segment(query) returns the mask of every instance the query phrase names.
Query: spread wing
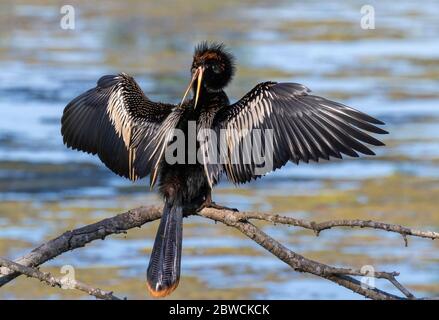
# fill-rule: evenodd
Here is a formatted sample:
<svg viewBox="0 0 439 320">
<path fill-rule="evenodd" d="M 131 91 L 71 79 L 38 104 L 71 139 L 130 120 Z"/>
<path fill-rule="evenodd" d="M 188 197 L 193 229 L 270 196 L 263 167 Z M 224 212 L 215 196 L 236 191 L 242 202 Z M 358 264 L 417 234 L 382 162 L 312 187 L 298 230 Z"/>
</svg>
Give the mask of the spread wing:
<svg viewBox="0 0 439 320">
<path fill-rule="evenodd" d="M 157 103 L 150 100 L 145 96 L 141 89 L 132 77 L 122 73 L 118 75 L 107 75 L 99 79 L 95 88 L 91 89 L 74 99 L 65 107 L 61 122 L 62 126 L 61 131 L 64 143 L 70 148 L 97 155 L 108 168 L 119 175 L 134 180 L 144 177 L 149 174 L 154 163 L 150 162 L 137 165 L 135 159 L 139 157 L 150 159 L 156 146 L 151 142 L 161 124 L 171 112 L 175 105 Z"/>
<path fill-rule="evenodd" d="M 214 126 L 224 137 L 224 143 L 220 143 L 221 149 L 221 162 L 229 180 L 235 183 L 244 183 L 262 176 L 267 173 L 283 166 L 289 161 L 297 163 L 304 161 L 335 158 L 342 158 L 342 154 L 358 158 L 359 154 L 375 155 L 364 143 L 380 147 L 383 143 L 365 132 L 383 134 L 388 133 L 377 126 L 385 123 L 366 114 L 347 106 L 321 97 L 310 94 L 310 90 L 301 84 L 293 83 L 285 83 L 265 82 L 258 85 L 237 102 L 220 110 L 216 115 Z"/>
</svg>

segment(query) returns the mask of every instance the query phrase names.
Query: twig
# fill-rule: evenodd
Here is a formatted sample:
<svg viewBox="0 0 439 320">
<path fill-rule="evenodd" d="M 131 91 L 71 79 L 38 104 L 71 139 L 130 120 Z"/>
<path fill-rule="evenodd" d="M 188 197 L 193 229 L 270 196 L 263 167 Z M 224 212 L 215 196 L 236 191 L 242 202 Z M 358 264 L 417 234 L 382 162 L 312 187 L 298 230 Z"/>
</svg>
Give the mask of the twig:
<svg viewBox="0 0 439 320">
<path fill-rule="evenodd" d="M 43 272 L 35 268 L 24 266 L 4 258 L 0 257 L 0 266 L 6 267 L 14 271 L 28 276 L 29 277 L 35 278 L 53 287 L 58 287 L 62 288 L 67 285 L 70 288 L 79 290 L 84 292 L 99 299 L 110 300 L 121 300 L 115 296 L 114 296 L 112 292 L 105 291 L 98 288 L 94 288 L 86 284 L 80 282 L 76 280 L 70 279 L 67 281 L 62 278 L 57 278 L 46 272 Z"/>
<path fill-rule="evenodd" d="M 204 217 L 220 222 L 237 229 L 291 267 L 296 271 L 310 273 L 329 280 L 368 298 L 375 299 L 414 299 L 413 294 L 396 280 L 397 272 L 375 272 L 371 275 L 349 268 L 338 268 L 308 259 L 290 250 L 248 221 L 252 219 L 296 226 L 312 230 L 317 234 L 321 231 L 335 227 L 354 227 L 378 229 L 401 234 L 405 237 L 409 235 L 424 238 L 439 239 L 439 232 L 421 231 L 401 226 L 367 220 L 336 220 L 319 223 L 272 214 L 266 214 L 254 212 L 237 212 L 207 208 L 196 214 Z M 88 243 L 98 239 L 102 239 L 111 234 L 120 233 L 135 227 L 139 227 L 146 223 L 161 218 L 161 208 L 154 206 L 137 208 L 90 225 L 68 232 L 43 244 L 24 256 L 15 260 L 15 263 L 25 267 L 35 267 L 63 253 L 84 246 Z M 405 296 L 400 297 L 375 288 L 368 287 L 353 277 L 364 276 L 386 279 Z M 20 274 L 16 269 L 7 266 L 0 269 L 0 287 L 9 282 Z"/>
<path fill-rule="evenodd" d="M 353 220 L 332 220 L 319 223 L 306 221 L 307 220 L 297 219 L 290 217 L 280 216 L 276 214 L 252 212 L 239 212 L 237 214 L 241 220 L 247 220 L 251 219 L 260 220 L 276 223 L 300 227 L 312 230 L 318 235 L 321 231 L 337 227 L 350 227 L 369 228 L 387 231 L 401 234 L 403 237 L 412 236 L 433 239 L 439 239 L 439 233 L 431 231 L 422 231 L 394 224 L 383 223 L 370 220 L 361 220 L 357 219 Z"/>
<path fill-rule="evenodd" d="M 358 281 L 348 275 L 363 275 L 362 273 L 354 271 L 350 269 L 335 268 L 306 258 L 290 250 L 249 222 L 242 222 L 233 211 L 220 211 L 212 209 L 205 209 L 199 214 L 213 220 L 222 222 L 229 226 L 233 227 L 237 229 L 270 252 L 284 262 L 292 267 L 295 271 L 310 273 L 327 279 L 351 290 L 359 294 L 372 299 L 381 300 L 389 300 L 400 299 L 400 297 L 393 295 L 375 288 L 366 288 Z M 385 272 L 379 272 L 378 275 L 383 275 Z"/>
</svg>

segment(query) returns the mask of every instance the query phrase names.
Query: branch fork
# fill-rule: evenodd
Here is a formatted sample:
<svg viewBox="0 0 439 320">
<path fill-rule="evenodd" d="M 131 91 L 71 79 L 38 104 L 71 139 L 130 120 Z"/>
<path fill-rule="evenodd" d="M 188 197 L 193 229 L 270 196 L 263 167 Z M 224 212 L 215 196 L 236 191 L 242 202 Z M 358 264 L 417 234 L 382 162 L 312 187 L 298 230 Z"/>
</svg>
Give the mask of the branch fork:
<svg viewBox="0 0 439 320">
<path fill-rule="evenodd" d="M 324 278 L 361 295 L 367 298 L 380 300 L 409 299 L 418 299 L 396 279 L 398 272 L 389 272 L 377 271 L 372 274 L 367 272 L 350 268 L 338 268 L 312 260 L 290 250 L 254 225 L 250 220 L 258 220 L 273 223 L 299 227 L 311 230 L 318 236 L 322 231 L 337 227 L 368 228 L 398 233 L 403 237 L 405 246 L 407 246 L 407 236 L 426 238 L 435 240 L 439 238 L 439 232 L 417 230 L 398 225 L 368 220 L 332 220 L 318 223 L 270 213 L 250 212 L 238 212 L 222 209 L 205 208 L 199 212 L 193 214 L 221 223 L 238 230 L 296 271 L 308 273 Z M 74 230 L 65 232 L 59 236 L 41 245 L 25 255 L 13 261 L 0 257 L 0 288 L 22 274 L 38 279 L 47 285 L 62 287 L 66 280 L 54 277 L 50 273 L 42 272 L 36 268 L 42 264 L 64 253 L 82 247 L 95 240 L 102 239 L 112 234 L 125 233 L 130 229 L 141 226 L 146 223 L 159 219 L 161 215 L 161 208 L 156 206 L 134 208 L 126 212 Z M 357 280 L 357 276 L 370 277 L 386 280 L 402 293 L 401 297 L 377 288 L 373 288 Z M 74 280 L 70 285 L 75 288 L 99 299 L 108 299 L 113 300 L 120 299 L 111 292 L 96 288 Z"/>
</svg>

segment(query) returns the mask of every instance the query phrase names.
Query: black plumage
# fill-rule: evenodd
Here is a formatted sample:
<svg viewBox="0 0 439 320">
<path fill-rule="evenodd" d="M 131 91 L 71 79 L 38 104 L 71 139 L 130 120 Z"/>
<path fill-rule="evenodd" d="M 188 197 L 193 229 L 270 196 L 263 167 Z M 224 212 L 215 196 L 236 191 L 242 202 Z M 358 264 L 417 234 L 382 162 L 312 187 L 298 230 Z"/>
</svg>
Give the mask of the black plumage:
<svg viewBox="0 0 439 320">
<path fill-rule="evenodd" d="M 182 219 L 184 214 L 207 206 L 218 207 L 211 199 L 211 190 L 223 174 L 235 184 L 244 183 L 262 176 L 285 165 L 289 161 L 296 163 L 314 161 L 321 159 L 342 158 L 342 154 L 357 157 L 361 154 L 375 155 L 366 145 L 381 146 L 382 142 L 367 133 L 383 134 L 388 133 L 377 126 L 385 123 L 366 114 L 337 102 L 313 95 L 309 89 L 301 84 L 268 82 L 260 83 L 236 103 L 231 104 L 223 89 L 232 79 L 235 69 L 233 56 L 220 44 L 203 43 L 196 47 L 191 69 L 192 79 L 181 104 L 177 105 L 154 102 L 147 98 L 132 77 L 125 74 L 102 77 L 94 88 L 74 99 L 66 106 L 62 119 L 62 133 L 66 146 L 98 155 L 104 164 L 114 172 L 132 180 L 150 175 L 151 187 L 159 180 L 159 189 L 164 198 L 165 206 L 147 272 L 147 287 L 153 296 L 165 296 L 175 289 L 179 282 L 182 239 Z M 174 138 L 174 129 L 181 129 L 185 134 L 185 150 L 189 151 L 189 121 L 196 122 L 197 137 L 196 152 L 200 151 L 201 160 L 194 163 L 187 161 L 190 155 L 186 152 L 184 163 L 167 163 L 165 154 Z M 263 150 L 266 157 L 263 164 L 258 162 L 253 157 L 253 148 Z M 271 140 L 255 139 L 253 135 L 258 131 L 263 135 L 271 136 Z M 186 102 L 185 97 L 191 87 L 194 97 Z M 219 143 L 218 137 L 224 138 L 225 143 Z M 268 160 L 272 166 L 266 166 Z"/>
<path fill-rule="evenodd" d="M 132 77 L 123 73 L 116 76 L 110 75 L 104 76 L 99 79 L 96 87 L 87 91 L 73 100 L 65 107 L 61 122 L 62 122 L 61 132 L 65 144 L 75 150 L 79 150 L 98 155 L 104 164 L 111 170 L 119 175 L 133 180 L 147 176 L 150 172 L 151 165 L 135 166 L 135 158 L 144 153 L 152 153 L 152 146 L 146 148 L 147 144 L 155 135 L 161 124 L 172 111 L 175 105 L 151 102 L 145 95 Z"/>
</svg>

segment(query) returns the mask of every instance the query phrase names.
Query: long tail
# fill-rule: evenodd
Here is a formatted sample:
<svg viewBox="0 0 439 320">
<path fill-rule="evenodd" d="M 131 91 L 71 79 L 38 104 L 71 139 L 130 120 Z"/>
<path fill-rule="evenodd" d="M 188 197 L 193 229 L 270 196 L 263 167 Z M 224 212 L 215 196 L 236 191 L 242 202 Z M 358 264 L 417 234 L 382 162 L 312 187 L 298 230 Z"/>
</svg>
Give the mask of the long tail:
<svg viewBox="0 0 439 320">
<path fill-rule="evenodd" d="M 181 204 L 175 202 L 171 200 L 166 199 L 162 217 L 160 223 L 156 236 L 147 272 L 147 287 L 150 293 L 154 297 L 163 297 L 168 295 L 175 290 L 178 285 L 180 276 L 181 253 L 182 247 L 182 228 L 183 212 Z"/>
</svg>

